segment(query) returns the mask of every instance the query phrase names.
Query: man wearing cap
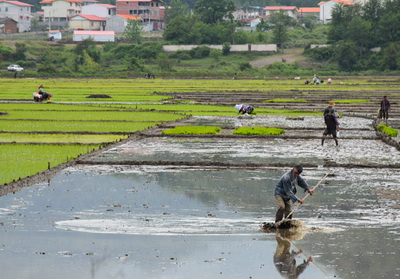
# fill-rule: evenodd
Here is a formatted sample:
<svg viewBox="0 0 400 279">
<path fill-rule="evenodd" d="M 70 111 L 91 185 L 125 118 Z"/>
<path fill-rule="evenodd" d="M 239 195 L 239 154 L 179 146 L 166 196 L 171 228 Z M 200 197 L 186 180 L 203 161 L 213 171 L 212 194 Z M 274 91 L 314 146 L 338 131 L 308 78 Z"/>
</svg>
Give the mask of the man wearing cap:
<svg viewBox="0 0 400 279">
<path fill-rule="evenodd" d="M 313 191 L 304 179 L 300 175 L 303 170 L 302 166 L 297 165 L 289 171 L 284 174 L 279 180 L 275 188 L 274 193 L 275 199 L 278 205 L 278 209 L 276 215 L 275 222 L 279 222 L 285 218 L 291 219 L 294 215 L 292 213 L 288 218 L 288 216 L 292 211 L 292 204 L 296 202 L 303 203 L 303 200 L 299 198 L 295 195 L 297 191 L 296 185 L 309 192 L 312 195 Z"/>
<path fill-rule="evenodd" d="M 338 145 L 337 135 L 337 131 L 339 131 L 339 124 L 336 115 L 335 109 L 334 108 L 335 104 L 333 101 L 329 101 L 329 105 L 324 111 L 324 120 L 326 127 L 323 133 L 323 135 L 321 144 L 323 147 L 327 135 L 331 134 L 334 140 L 335 140 L 336 146 Z"/>
</svg>

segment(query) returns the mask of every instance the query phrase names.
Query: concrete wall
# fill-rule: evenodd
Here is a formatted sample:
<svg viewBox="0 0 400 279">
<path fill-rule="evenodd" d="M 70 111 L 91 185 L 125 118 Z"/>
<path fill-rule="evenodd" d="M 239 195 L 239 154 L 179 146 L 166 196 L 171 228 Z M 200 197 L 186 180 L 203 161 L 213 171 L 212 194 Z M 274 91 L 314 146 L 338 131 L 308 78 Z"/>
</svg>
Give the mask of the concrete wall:
<svg viewBox="0 0 400 279">
<path fill-rule="evenodd" d="M 231 52 L 245 52 L 249 51 L 258 52 L 266 52 L 273 53 L 277 52 L 277 45 L 275 44 L 244 44 L 242 45 L 231 45 Z M 162 47 L 165 52 L 175 52 L 179 50 L 187 50 L 187 51 L 197 47 L 201 45 L 166 45 Z M 222 50 L 223 46 L 221 45 L 203 45 L 208 47 L 210 47 L 209 48 Z"/>
</svg>

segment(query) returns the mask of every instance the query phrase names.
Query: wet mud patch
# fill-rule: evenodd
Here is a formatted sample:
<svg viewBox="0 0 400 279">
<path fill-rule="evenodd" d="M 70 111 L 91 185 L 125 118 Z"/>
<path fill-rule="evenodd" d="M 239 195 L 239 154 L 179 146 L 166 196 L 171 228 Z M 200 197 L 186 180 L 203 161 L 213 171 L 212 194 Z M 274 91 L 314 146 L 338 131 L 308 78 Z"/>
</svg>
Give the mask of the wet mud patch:
<svg viewBox="0 0 400 279">
<path fill-rule="evenodd" d="M 86 97 L 87 98 L 105 98 L 107 99 L 112 98 L 112 97 L 106 94 L 93 94 Z"/>
</svg>

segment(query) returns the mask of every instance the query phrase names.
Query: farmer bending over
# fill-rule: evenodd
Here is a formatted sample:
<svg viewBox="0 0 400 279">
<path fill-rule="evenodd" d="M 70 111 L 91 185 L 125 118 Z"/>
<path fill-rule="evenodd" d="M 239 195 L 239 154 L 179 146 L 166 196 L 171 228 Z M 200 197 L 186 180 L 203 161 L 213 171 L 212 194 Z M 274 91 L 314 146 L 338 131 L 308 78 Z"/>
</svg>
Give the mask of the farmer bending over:
<svg viewBox="0 0 400 279">
<path fill-rule="evenodd" d="M 309 192 L 312 195 L 313 191 L 304 179 L 300 175 L 303 170 L 302 166 L 297 165 L 289 171 L 284 174 L 279 180 L 275 188 L 274 194 L 278 207 L 276 214 L 275 222 L 279 222 L 285 218 L 291 219 L 294 215 L 292 213 L 288 218 L 288 216 L 292 211 L 292 204 L 296 202 L 303 203 L 303 200 L 299 198 L 295 195 L 297 191 L 296 186 L 298 186 Z"/>
</svg>

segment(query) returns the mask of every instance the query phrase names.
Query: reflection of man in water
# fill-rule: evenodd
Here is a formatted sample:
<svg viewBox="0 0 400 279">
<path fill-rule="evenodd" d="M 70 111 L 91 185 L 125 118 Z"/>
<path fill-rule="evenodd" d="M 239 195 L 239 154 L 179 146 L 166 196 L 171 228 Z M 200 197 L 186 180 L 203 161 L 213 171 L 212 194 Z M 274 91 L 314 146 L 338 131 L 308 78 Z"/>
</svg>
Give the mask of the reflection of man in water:
<svg viewBox="0 0 400 279">
<path fill-rule="evenodd" d="M 306 269 L 310 262 L 312 262 L 312 258 L 310 256 L 307 260 L 304 260 L 300 265 L 296 266 L 296 256 L 302 252 L 301 250 L 297 251 L 290 251 L 291 246 L 291 242 L 287 239 L 283 238 L 279 233 L 276 234 L 277 246 L 273 259 L 275 266 L 283 278 L 292 279 L 297 279 L 302 272 Z"/>
</svg>

